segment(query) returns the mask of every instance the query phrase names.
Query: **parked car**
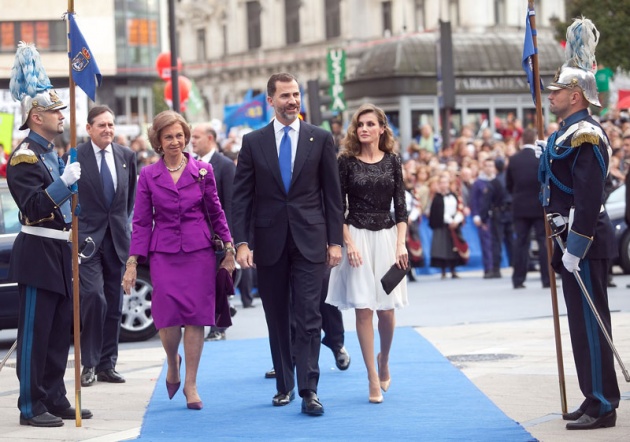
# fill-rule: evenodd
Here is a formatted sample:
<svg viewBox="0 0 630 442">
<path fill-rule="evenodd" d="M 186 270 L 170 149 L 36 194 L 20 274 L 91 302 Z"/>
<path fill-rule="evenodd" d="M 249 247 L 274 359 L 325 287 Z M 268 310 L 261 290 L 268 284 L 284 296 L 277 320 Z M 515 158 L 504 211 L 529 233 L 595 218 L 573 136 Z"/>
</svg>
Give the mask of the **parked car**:
<svg viewBox="0 0 630 442">
<path fill-rule="evenodd" d="M 609 195 L 606 201 L 605 206 L 614 229 L 616 243 L 618 250 L 619 256 L 615 263 L 619 265 L 626 274 L 630 273 L 630 231 L 625 221 L 626 199 L 626 189 L 624 183 Z"/>
<path fill-rule="evenodd" d="M 13 329 L 18 327 L 19 299 L 17 284 L 8 280 L 8 273 L 10 256 L 15 239 L 21 227 L 18 218 L 19 210 L 10 193 L 5 180 L 0 180 L 0 329 Z M 136 287 L 130 296 L 123 296 L 123 304 L 122 319 L 120 331 L 120 341 L 141 341 L 151 338 L 157 333 L 151 313 L 151 299 L 153 290 L 148 267 L 144 265 L 139 265 Z"/>
</svg>

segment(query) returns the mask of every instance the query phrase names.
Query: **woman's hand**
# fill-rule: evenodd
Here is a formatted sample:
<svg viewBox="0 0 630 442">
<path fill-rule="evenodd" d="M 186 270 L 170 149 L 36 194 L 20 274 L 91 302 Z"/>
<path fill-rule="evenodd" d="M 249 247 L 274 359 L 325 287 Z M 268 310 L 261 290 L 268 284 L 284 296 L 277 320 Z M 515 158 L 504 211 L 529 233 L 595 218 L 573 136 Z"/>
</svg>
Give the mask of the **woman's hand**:
<svg viewBox="0 0 630 442">
<path fill-rule="evenodd" d="M 347 243 L 346 245 L 348 261 L 351 267 L 358 267 L 362 265 L 363 264 L 362 257 L 359 251 L 355 248 L 354 244 L 350 243 Z"/>
<path fill-rule="evenodd" d="M 397 243 L 396 250 L 396 263 L 399 268 L 404 269 L 408 268 L 409 263 L 408 260 L 408 253 L 407 248 L 405 244 Z"/>
<path fill-rule="evenodd" d="M 123 277 L 122 283 L 123 291 L 125 295 L 130 295 L 133 287 L 135 287 L 136 280 L 137 274 L 137 270 L 136 265 L 127 265 L 126 270 Z"/>
<path fill-rule="evenodd" d="M 221 262 L 220 267 L 225 269 L 232 275 L 236 267 L 236 263 L 234 253 L 230 252 L 226 252 L 224 259 Z"/>
</svg>

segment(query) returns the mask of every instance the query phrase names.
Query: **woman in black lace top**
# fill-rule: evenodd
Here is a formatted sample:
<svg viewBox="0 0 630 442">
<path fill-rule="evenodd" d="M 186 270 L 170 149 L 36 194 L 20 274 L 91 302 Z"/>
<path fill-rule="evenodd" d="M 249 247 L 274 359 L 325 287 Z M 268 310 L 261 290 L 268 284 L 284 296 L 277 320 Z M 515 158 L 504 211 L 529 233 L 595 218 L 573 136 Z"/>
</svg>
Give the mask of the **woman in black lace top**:
<svg viewBox="0 0 630 442">
<path fill-rule="evenodd" d="M 388 363 L 395 325 L 394 309 L 408 305 L 406 283 L 404 279 L 388 296 L 382 288 L 380 280 L 394 262 L 401 268 L 408 268 L 408 258 L 405 240 L 407 225 L 407 214 L 401 163 L 399 157 L 393 154 L 394 138 L 383 111 L 372 104 L 364 104 L 355 113 L 342 143 L 343 149 L 339 158 L 339 167 L 343 201 L 346 214 L 344 226 L 344 251 L 341 264 L 332 269 L 326 302 L 342 309 L 354 308 L 356 315 L 356 328 L 369 380 L 369 402 L 379 403 L 383 400 L 381 389 L 386 392 L 390 384 L 390 376 Z M 380 343 L 380 352 L 375 360 L 373 318 L 374 310 L 377 314 Z"/>
</svg>

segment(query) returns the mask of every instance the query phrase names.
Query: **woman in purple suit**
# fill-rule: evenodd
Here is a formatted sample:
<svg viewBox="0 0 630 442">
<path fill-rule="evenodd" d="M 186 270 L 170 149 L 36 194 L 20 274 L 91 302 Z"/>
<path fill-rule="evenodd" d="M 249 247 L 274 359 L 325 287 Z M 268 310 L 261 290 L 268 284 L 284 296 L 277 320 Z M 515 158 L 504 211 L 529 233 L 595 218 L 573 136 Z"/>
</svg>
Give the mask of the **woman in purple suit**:
<svg viewBox="0 0 630 442">
<path fill-rule="evenodd" d="M 208 225 L 209 220 L 213 232 L 219 235 L 226 245 L 226 257 L 221 264 L 232 275 L 235 265 L 231 234 L 218 198 L 212 168 L 209 164 L 195 160 L 184 150 L 190 139 L 191 133 L 188 125 L 182 116 L 172 111 L 165 111 L 156 116 L 149 131 L 149 139 L 154 150 L 162 156 L 161 161 L 143 168 L 139 177 L 134 213 L 130 254 L 123 279 L 123 290 L 127 295 L 135 285 L 137 262 L 149 261 L 153 287 L 152 314 L 167 356 L 168 370 L 166 377 L 166 385 L 169 398 L 174 396 L 181 384 L 180 371 L 182 359 L 178 352 L 184 326 L 183 341 L 186 370 L 183 390 L 189 409 L 202 409 L 202 402 L 197 391 L 196 378 L 204 340 L 204 326 L 215 325 L 215 276 L 216 260 L 211 240 L 212 234 Z"/>
</svg>

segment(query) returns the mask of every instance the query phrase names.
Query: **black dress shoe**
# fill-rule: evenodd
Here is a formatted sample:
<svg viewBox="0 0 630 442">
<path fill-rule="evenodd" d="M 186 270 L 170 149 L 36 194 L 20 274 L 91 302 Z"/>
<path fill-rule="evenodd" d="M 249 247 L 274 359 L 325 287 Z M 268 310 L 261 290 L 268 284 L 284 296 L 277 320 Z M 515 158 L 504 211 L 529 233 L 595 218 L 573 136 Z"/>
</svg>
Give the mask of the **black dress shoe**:
<svg viewBox="0 0 630 442">
<path fill-rule="evenodd" d="M 527 287 L 523 284 L 516 284 L 518 285 L 514 285 L 514 289 L 523 289 Z"/>
<path fill-rule="evenodd" d="M 95 368 L 93 367 L 84 367 L 82 371 L 81 378 L 81 386 L 84 387 L 88 387 L 94 384 L 96 380 Z"/>
<path fill-rule="evenodd" d="M 118 383 L 126 383 L 125 378 L 122 376 L 112 368 L 102 371 L 97 374 L 97 379 L 99 382 Z"/>
<path fill-rule="evenodd" d="M 345 347 L 342 347 L 339 351 L 335 352 L 334 353 L 337 368 L 340 370 L 347 370 L 350 364 L 351 360 L 351 359 Z"/>
<path fill-rule="evenodd" d="M 279 392 L 273 397 L 272 402 L 273 406 L 283 406 L 287 405 L 292 401 L 293 401 L 295 397 L 295 393 L 292 389 L 292 391 L 288 393 L 281 393 Z"/>
<path fill-rule="evenodd" d="M 59 427 L 64 425 L 63 420 L 59 417 L 53 415 L 47 412 L 44 413 L 29 419 L 23 418 L 21 414 L 19 421 L 20 425 L 28 425 L 36 427 Z"/>
<path fill-rule="evenodd" d="M 53 415 L 62 419 L 76 419 L 76 410 L 74 407 L 70 407 L 62 410 L 54 410 L 56 409 L 49 410 L 49 413 Z M 93 417 L 93 415 L 91 411 L 87 409 L 81 408 L 81 419 L 89 419 Z"/>
<path fill-rule="evenodd" d="M 574 422 L 571 422 L 566 425 L 567 430 L 582 430 L 604 428 L 614 427 L 616 424 L 616 410 L 612 410 L 612 411 L 598 417 L 592 417 L 586 414 L 584 414 L 578 419 Z"/>
<path fill-rule="evenodd" d="M 265 378 L 268 379 L 275 379 L 276 377 L 276 373 L 274 368 L 272 368 L 272 369 L 265 373 Z"/>
<path fill-rule="evenodd" d="M 542 288 L 550 288 L 550 283 L 543 283 L 542 286 Z"/>
<path fill-rule="evenodd" d="M 324 414 L 324 409 L 315 392 L 310 391 L 304 395 L 302 399 L 301 412 L 313 416 L 318 416 Z"/>
<path fill-rule="evenodd" d="M 584 413 L 585 412 L 577 408 L 577 410 L 567 413 L 563 413 L 562 417 L 564 421 L 565 420 L 570 421 L 575 421 L 579 419 Z"/>
</svg>

